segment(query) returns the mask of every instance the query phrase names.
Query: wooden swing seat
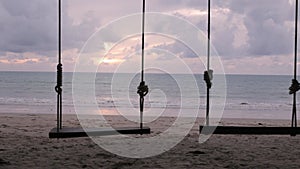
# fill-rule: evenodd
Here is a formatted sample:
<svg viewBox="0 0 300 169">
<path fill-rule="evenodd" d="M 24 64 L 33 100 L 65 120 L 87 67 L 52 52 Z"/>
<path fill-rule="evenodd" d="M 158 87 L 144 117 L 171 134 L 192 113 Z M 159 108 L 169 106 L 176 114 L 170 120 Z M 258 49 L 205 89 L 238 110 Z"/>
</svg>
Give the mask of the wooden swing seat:
<svg viewBox="0 0 300 169">
<path fill-rule="evenodd" d="M 200 130 L 201 134 L 212 134 L 210 133 L 217 134 L 231 134 L 250 135 L 293 135 L 300 134 L 300 127 L 258 127 L 240 126 L 200 126 Z"/>
<path fill-rule="evenodd" d="M 148 127 L 143 127 L 142 129 L 138 127 L 127 127 L 111 129 L 105 128 L 94 128 L 84 129 L 80 127 L 76 128 L 72 128 L 64 127 L 64 128 L 57 130 L 57 128 L 53 128 L 49 133 L 49 138 L 72 138 L 79 137 L 98 136 L 106 136 L 110 135 L 127 134 L 150 134 L 150 128 Z"/>
</svg>

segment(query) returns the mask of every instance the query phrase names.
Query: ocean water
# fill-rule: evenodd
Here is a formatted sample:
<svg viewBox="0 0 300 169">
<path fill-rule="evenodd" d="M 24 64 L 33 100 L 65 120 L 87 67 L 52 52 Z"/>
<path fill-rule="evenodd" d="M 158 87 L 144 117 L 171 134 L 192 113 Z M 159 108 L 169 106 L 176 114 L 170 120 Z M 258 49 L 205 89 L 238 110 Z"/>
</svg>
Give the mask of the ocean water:
<svg viewBox="0 0 300 169">
<path fill-rule="evenodd" d="M 292 76 L 276 75 L 226 75 L 226 84 L 222 90 L 227 90 L 225 106 L 223 117 L 228 118 L 284 119 L 291 119 L 292 96 L 288 92 Z M 56 83 L 56 73 L 52 72 L 0 72 L 0 113 L 46 113 L 54 114 L 56 109 L 56 94 L 54 90 Z M 203 75 L 186 75 L 178 74 L 174 75 L 160 74 L 146 74 L 145 78 L 146 82 L 150 89 L 150 93 L 145 100 L 145 109 L 157 110 L 156 113 L 166 109 L 170 110 L 163 114 L 169 116 L 176 116 L 176 114 L 168 113 L 180 109 L 189 117 L 189 110 L 193 110 L 197 106 L 199 117 L 205 117 L 206 87 L 203 80 Z M 83 82 L 84 85 L 94 84 L 95 88 L 94 92 L 96 101 L 98 108 L 102 110 L 131 109 L 137 110 L 130 115 L 138 115 L 139 99 L 136 90 L 140 80 L 139 75 L 125 74 L 97 73 L 94 81 L 87 82 Z M 73 73 L 64 73 L 63 99 L 64 113 L 75 113 L 72 86 Z M 212 102 L 217 101 L 221 96 L 212 88 L 211 96 Z M 85 98 L 83 94 L 78 102 L 87 106 L 91 104 L 89 100 Z M 91 93 L 91 88 L 82 88 L 83 93 Z M 93 76 L 95 74 L 82 73 L 82 77 Z M 191 87 L 189 84 L 196 83 Z"/>
</svg>

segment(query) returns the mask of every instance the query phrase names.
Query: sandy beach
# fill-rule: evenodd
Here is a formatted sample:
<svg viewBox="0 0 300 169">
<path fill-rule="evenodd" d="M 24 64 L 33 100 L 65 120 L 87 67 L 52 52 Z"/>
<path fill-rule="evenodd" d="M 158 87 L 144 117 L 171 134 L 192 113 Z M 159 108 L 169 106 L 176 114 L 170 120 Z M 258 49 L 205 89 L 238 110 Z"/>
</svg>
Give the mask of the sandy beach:
<svg viewBox="0 0 300 169">
<path fill-rule="evenodd" d="M 183 141 L 169 151 L 158 156 L 142 159 L 133 159 L 121 157 L 110 153 L 102 149 L 89 138 L 58 139 L 48 139 L 48 131 L 55 126 L 55 115 L 27 114 L 0 114 L 0 140 L 0 168 L 83 168 L 166 168 L 300 168 L 300 151 L 299 136 L 294 137 L 286 136 L 252 136 L 230 135 L 214 135 L 206 142 L 202 144 L 198 144 L 198 125 L 195 126 Z M 227 119 L 222 122 L 225 125 L 233 124 L 256 125 L 260 124 L 265 126 L 277 124 L 281 126 L 289 125 L 289 121 L 267 120 L 231 120 Z M 164 120 L 160 120 L 159 124 L 151 123 L 150 125 L 152 132 L 150 136 L 158 133 L 168 126 L 174 119 L 164 116 Z M 75 115 L 65 115 L 65 126 L 77 126 L 78 122 Z M 115 116 L 111 116 L 115 121 L 122 120 L 122 118 Z"/>
</svg>

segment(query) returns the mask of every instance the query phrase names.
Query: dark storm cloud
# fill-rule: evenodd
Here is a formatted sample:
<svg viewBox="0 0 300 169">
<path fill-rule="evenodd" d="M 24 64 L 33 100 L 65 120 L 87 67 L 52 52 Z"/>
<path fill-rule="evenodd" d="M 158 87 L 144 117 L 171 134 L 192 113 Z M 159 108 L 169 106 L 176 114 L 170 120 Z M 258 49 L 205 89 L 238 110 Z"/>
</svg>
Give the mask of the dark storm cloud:
<svg viewBox="0 0 300 169">
<path fill-rule="evenodd" d="M 295 3 L 291 4 L 288 0 L 226 0 L 211 0 L 211 6 L 212 10 L 211 17 L 211 33 L 212 43 L 218 52 L 223 58 L 244 57 L 246 56 L 283 55 L 289 54 L 293 52 L 294 30 L 294 13 Z M 160 7 L 155 7 L 163 10 L 171 9 L 175 11 L 182 8 L 194 9 L 203 11 L 207 11 L 207 1 L 191 0 L 177 0 L 173 1 L 169 0 L 159 2 L 154 0 L 152 3 Z M 188 48 L 183 48 L 177 43 L 165 45 L 159 46 L 164 49 L 168 49 L 172 52 L 180 54 L 184 53 L 183 57 L 188 57 L 193 56 L 190 52 Z M 199 20 L 193 23 L 206 34 L 207 30 L 207 16 L 198 16 Z M 174 15 L 191 21 L 191 16 L 185 15 L 178 12 L 173 12 Z M 222 9 L 228 10 L 223 12 Z"/>
<path fill-rule="evenodd" d="M 288 0 L 211 0 L 212 8 L 216 10 L 212 12 L 212 42 L 219 54 L 226 57 L 233 57 L 290 54 L 292 52 L 294 29 L 293 31 L 294 8 L 294 4 L 291 5 Z M 1 0 L 0 5 L 0 53 L 11 52 L 17 53 L 32 52 L 47 55 L 52 52 L 53 57 L 57 48 L 57 1 L 43 0 Z M 76 23 L 68 14 L 69 6 L 67 3 L 83 3 L 83 1 L 63 1 L 63 49 L 75 48 L 80 49 L 91 34 L 95 32 L 95 28 L 101 26 L 99 21 L 111 15 L 124 14 L 128 14 L 134 12 L 140 12 L 140 1 L 118 1 L 114 0 L 98 7 L 101 15 L 89 12 L 80 23 Z M 193 9 L 205 11 L 207 6 L 207 1 L 191 0 L 152 0 L 147 2 L 147 11 L 164 12 L 171 12 L 180 9 Z M 167 49 L 179 54 L 183 57 L 194 57 L 192 52 L 181 44 L 175 43 L 173 47 L 169 44 L 162 48 Z M 206 34 L 207 15 L 199 16 L 198 21 L 192 22 Z M 240 26 L 246 27 L 246 32 L 242 32 L 248 38 L 244 39 L 237 32 L 241 31 Z M 179 13 L 173 12 L 173 14 L 182 18 L 189 19 L 190 16 L 185 16 Z M 243 45 L 236 46 L 234 42 L 241 37 Z M 216 9 L 226 8 L 230 11 L 224 14 Z M 116 38 L 115 35 L 107 35 L 109 39 Z M 101 2 L 94 0 L 93 5 Z M 115 4 L 119 2 L 119 6 Z M 78 10 L 81 9 L 79 5 Z"/>
<path fill-rule="evenodd" d="M 291 6 L 287 0 L 270 0 L 258 1 L 252 2 L 254 4 L 261 4 L 259 5 L 247 7 L 247 9 L 243 11 L 246 17 L 245 22 L 245 26 L 248 28 L 249 44 L 248 54 L 253 55 L 278 55 L 292 53 L 293 45 L 293 39 L 294 31 L 293 27 L 294 11 L 294 6 Z M 234 9 L 237 9 L 236 5 L 244 5 L 242 4 L 236 4 Z M 291 25 L 288 24 L 288 20 L 290 23 Z"/>
<path fill-rule="evenodd" d="M 231 12 L 227 14 L 227 22 L 232 26 L 217 34 L 213 34 L 215 41 L 214 43 L 220 54 L 231 56 L 235 55 L 248 56 L 275 55 L 288 54 L 292 52 L 293 46 L 293 41 L 294 29 L 293 25 L 294 13 L 294 4 L 290 4 L 288 0 L 231 0 L 223 3 L 219 0 L 218 1 L 214 1 L 217 6 L 229 8 Z M 232 45 L 234 32 L 236 32 L 239 25 L 232 23 L 235 17 L 239 16 L 239 15 L 243 17 L 243 23 L 247 30 L 248 41 L 246 41 L 247 45 L 242 48 L 236 48 Z M 218 23 L 214 22 L 213 27 L 219 27 Z"/>
<path fill-rule="evenodd" d="M 220 0 L 211 0 L 211 33 L 212 43 L 220 55 L 226 58 L 250 56 L 279 55 L 289 54 L 293 52 L 294 24 L 294 8 L 296 7 L 287 0 L 226 0 L 228 1 Z M 176 3 L 182 5 L 182 8 L 187 8 L 200 10 L 204 11 L 207 10 L 207 1 L 190 0 L 182 1 L 177 0 Z M 199 22 L 194 22 L 203 32 L 207 33 L 207 16 L 199 16 Z M 186 16 L 175 12 L 174 15 L 186 19 L 191 19 L 190 16 Z M 170 45 L 165 47 L 173 50 L 177 48 L 178 44 L 174 43 L 172 48 Z M 162 2 L 165 5 L 172 2 Z M 225 12 L 221 9 L 229 9 Z"/>
<path fill-rule="evenodd" d="M 0 26 L 1 31 L 0 50 L 5 51 L 18 53 L 41 50 L 42 51 L 49 50 L 53 50 L 55 47 L 55 23 L 56 19 L 55 12 L 55 5 L 54 1 L 47 1 L 33 0 L 29 3 L 28 1 L 12 0 L 6 1 L 4 0 L 0 2 L 1 13 Z"/>
<path fill-rule="evenodd" d="M 49 54 L 57 49 L 57 1 L 41 0 L 32 0 L 28 1 L 18 0 L 2 0 L 0 3 L 0 52 L 12 52 L 16 53 L 33 52 L 43 54 Z M 63 46 L 65 49 L 72 48 L 81 48 L 83 44 L 90 34 L 94 32 L 96 22 L 95 22 L 90 18 L 75 26 L 72 19 L 67 14 L 68 4 L 63 2 Z"/>
</svg>

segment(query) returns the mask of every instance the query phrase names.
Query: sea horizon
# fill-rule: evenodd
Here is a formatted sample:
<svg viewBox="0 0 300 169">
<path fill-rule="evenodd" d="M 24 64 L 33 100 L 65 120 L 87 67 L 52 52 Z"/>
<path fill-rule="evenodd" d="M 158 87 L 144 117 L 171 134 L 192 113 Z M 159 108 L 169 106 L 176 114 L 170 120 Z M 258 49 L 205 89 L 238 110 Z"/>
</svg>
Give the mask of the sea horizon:
<svg viewBox="0 0 300 169">
<path fill-rule="evenodd" d="M 293 79 L 294 75 L 293 76 L 291 71 L 291 74 L 266 74 L 242 73 L 224 73 L 225 77 L 227 75 L 233 75 L 244 76 L 242 75 L 249 76 L 291 76 Z M 0 74 L 1 72 L 4 73 L 55 73 L 55 74 L 57 73 L 56 70 L 52 71 L 46 71 L 38 70 L 40 71 L 26 70 L 0 70 Z M 118 72 L 116 73 L 119 74 L 138 74 L 140 73 L 132 72 Z M 145 74 L 165 74 L 167 73 L 155 72 L 145 72 Z M 172 75 L 189 75 L 191 74 L 183 73 L 169 73 Z M 117 72 L 97 72 L 96 73 L 98 73 L 113 74 Z M 63 73 L 76 73 L 73 71 L 63 71 Z M 205 73 L 191 73 L 194 75 L 202 75 Z M 96 72 L 75 72 L 78 73 L 94 73 Z M 224 75 L 222 74 L 215 74 L 214 72 L 214 75 Z M 297 74 L 297 78 L 300 78 L 300 73 L 298 76 Z"/>
<path fill-rule="evenodd" d="M 290 119 L 292 98 L 288 93 L 288 88 L 291 82 L 290 76 L 286 75 L 246 75 L 229 74 L 225 75 L 227 83 L 226 87 L 227 93 L 223 117 L 225 118 Z M 53 88 L 56 84 L 56 72 L 29 72 L 7 71 L 0 71 L 0 79 L 1 89 L 0 102 L 1 108 L 0 113 L 4 113 L 14 108 L 17 113 L 29 113 L 56 114 L 56 93 Z M 145 102 L 145 108 L 151 108 L 152 113 L 156 115 L 165 110 L 172 113 L 163 113 L 164 116 L 177 116 L 178 110 L 182 109 L 186 116 L 192 116 L 193 112 L 189 113 L 190 109 L 195 109 L 195 104 L 191 104 L 197 99 L 200 100 L 198 104 L 199 117 L 204 117 L 205 111 L 206 86 L 203 80 L 202 74 L 175 74 L 171 75 L 156 73 L 148 73 L 146 77 L 146 82 L 154 92 L 150 95 L 152 99 Z M 119 73 L 120 77 L 125 79 L 132 78 L 132 81 L 128 88 L 119 82 L 112 82 L 113 73 L 108 73 L 98 72 L 95 80 L 96 88 L 96 99 L 99 109 L 108 112 L 117 109 L 132 109 L 128 115 L 138 115 L 138 96 L 136 93 L 136 86 L 138 86 L 140 78 L 138 74 L 126 73 Z M 72 72 L 65 72 L 64 76 L 63 95 L 64 114 L 75 114 L 72 92 Z M 197 85 L 199 89 L 187 90 L 184 97 L 177 93 L 181 90 L 175 83 L 179 81 L 189 84 L 188 77 L 195 77 Z M 214 95 L 214 85 L 212 91 L 212 102 L 218 102 L 220 98 L 216 92 Z M 164 94 L 160 93 L 161 90 L 167 97 L 166 101 Z M 118 90 L 113 91 L 112 86 Z M 113 98 L 116 93 L 119 96 Z M 194 94 L 199 92 L 198 97 Z M 39 112 L 42 107 L 43 112 Z M 212 81 L 216 84 L 218 82 Z"/>
</svg>

